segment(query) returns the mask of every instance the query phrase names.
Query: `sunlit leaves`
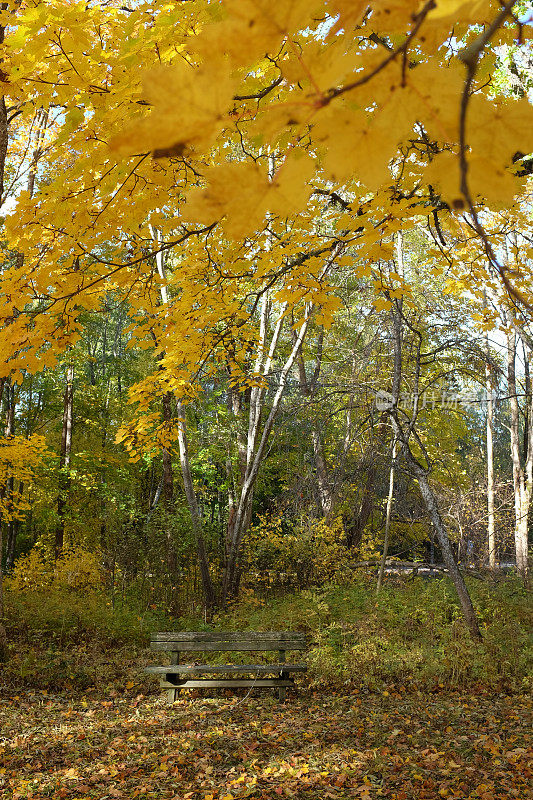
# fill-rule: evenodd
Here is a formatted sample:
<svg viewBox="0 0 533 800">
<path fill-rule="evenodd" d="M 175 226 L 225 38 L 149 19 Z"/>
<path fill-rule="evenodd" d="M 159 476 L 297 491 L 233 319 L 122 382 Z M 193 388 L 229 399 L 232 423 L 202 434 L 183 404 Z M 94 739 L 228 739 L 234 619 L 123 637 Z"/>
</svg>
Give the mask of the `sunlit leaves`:
<svg viewBox="0 0 533 800">
<path fill-rule="evenodd" d="M 201 152 L 210 145 L 223 126 L 233 93 L 234 86 L 228 66 L 223 63 L 217 65 L 217 69 L 195 69 L 183 59 L 170 66 L 163 66 L 153 69 L 144 78 L 143 100 L 153 108 L 150 115 L 133 123 L 120 135 L 113 140 L 112 148 L 120 152 L 141 153 L 152 150 L 155 157 L 181 156 L 191 148 Z"/>
<path fill-rule="evenodd" d="M 8 495 L 4 492 L 0 493 L 0 513 L 4 522 L 22 518 L 25 511 L 32 507 L 28 495 L 28 485 L 32 484 L 37 471 L 41 465 L 44 457 L 47 453 L 47 448 L 44 437 L 36 434 L 28 438 L 21 436 L 13 436 L 8 438 L 0 439 L 0 482 L 3 487 L 9 479 L 13 478 L 26 487 L 26 491 L 22 494 L 16 493 Z"/>
<path fill-rule="evenodd" d="M 352 269 L 361 277 L 370 274 L 388 240 L 406 221 L 406 214 L 427 213 L 440 204 L 460 211 L 466 206 L 460 157 L 460 122 L 466 71 L 454 53 L 499 11 L 495 3 L 439 0 L 435 3 L 376 0 L 372 3 L 294 0 L 276 5 L 263 0 L 138 4 L 131 9 L 57 2 L 18 8 L 3 49 L 7 95 L 20 112 L 13 123 L 13 213 L 6 223 L 10 249 L 25 254 L 23 267 L 10 266 L 4 273 L 5 371 L 49 365 L 59 350 L 76 342 L 78 308 L 97 309 L 106 290 L 119 291 L 128 299 L 133 337 L 149 350 L 155 338 L 173 370 L 182 377 L 224 347 L 230 329 L 243 353 L 257 335 L 254 302 L 267 285 L 300 314 L 302 302 L 312 301 L 321 320 L 331 321 L 335 306 L 332 292 L 316 278 L 336 243 L 367 248 L 366 260 L 356 260 Z M 466 108 L 466 174 L 474 201 L 500 208 L 511 203 L 524 185 L 512 165 L 516 155 L 533 149 L 529 100 L 495 100 L 490 49 Z M 159 231 L 170 258 L 171 306 L 161 315 L 151 226 Z M 33 196 L 23 190 L 35 143 L 32 118 L 39 108 L 50 110 Z M 318 269 L 302 257 L 319 250 Z"/>
</svg>

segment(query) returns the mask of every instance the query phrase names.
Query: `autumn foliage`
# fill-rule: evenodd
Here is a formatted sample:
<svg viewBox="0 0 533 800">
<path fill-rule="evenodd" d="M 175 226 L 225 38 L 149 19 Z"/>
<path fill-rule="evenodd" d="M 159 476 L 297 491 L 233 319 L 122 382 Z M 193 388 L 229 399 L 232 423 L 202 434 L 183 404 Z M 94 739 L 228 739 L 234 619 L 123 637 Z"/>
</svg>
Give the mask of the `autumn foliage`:
<svg viewBox="0 0 533 800">
<path fill-rule="evenodd" d="M 0 661 L 4 661 L 0 786 L 13 798 L 157 797 L 221 800 L 253 797 L 525 798 L 531 778 L 519 715 L 528 709 L 528 526 L 533 498 L 533 241 L 530 234 L 533 143 L 531 9 L 517 0 L 230 0 L 148 1 L 8 0 L 0 4 L 0 416 Z M 303 630 L 310 634 L 308 686 L 291 710 L 229 698 L 164 711 L 149 683 L 138 678 L 148 632 L 166 627 Z"/>
</svg>

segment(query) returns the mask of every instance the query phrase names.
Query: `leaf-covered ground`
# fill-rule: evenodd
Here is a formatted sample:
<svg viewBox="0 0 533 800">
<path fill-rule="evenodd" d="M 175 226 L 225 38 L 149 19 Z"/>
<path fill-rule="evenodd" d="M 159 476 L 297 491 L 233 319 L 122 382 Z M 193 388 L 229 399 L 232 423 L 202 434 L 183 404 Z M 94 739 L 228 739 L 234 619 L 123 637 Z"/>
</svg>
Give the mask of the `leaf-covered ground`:
<svg viewBox="0 0 533 800">
<path fill-rule="evenodd" d="M 472 696 L 444 693 L 426 695 L 399 693 L 337 695 L 302 693 L 281 705 L 269 694 L 245 697 L 183 698 L 170 707 L 160 696 L 142 696 L 129 687 L 123 694 L 75 696 L 28 692 L 15 696 L 0 695 L 0 796 L 6 800 L 52 798 L 70 799 L 147 798 L 183 800 L 230 800 L 234 798 L 388 798 L 400 800 L 415 798 L 470 798 L 477 800 L 524 799 L 532 797 L 531 698 L 523 696 Z"/>
</svg>

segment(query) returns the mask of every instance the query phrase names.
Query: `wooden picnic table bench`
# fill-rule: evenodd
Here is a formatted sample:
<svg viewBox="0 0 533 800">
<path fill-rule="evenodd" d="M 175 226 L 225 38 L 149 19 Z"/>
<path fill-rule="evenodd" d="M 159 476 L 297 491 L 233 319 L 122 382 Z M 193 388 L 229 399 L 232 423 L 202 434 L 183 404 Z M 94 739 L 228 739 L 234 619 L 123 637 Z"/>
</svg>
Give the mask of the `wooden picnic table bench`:
<svg viewBox="0 0 533 800">
<path fill-rule="evenodd" d="M 231 688 L 250 687 L 277 688 L 279 701 L 285 700 L 286 687 L 295 686 L 291 674 L 308 670 L 304 663 L 287 663 L 286 652 L 307 649 L 307 639 L 305 634 L 298 632 L 172 632 L 155 632 L 151 637 L 151 649 L 169 653 L 171 665 L 146 667 L 145 672 L 160 675 L 160 686 L 168 690 L 168 701 L 173 702 L 182 688 Z M 278 662 L 256 664 L 180 664 L 180 654 L 186 652 L 259 652 L 278 651 Z M 203 675 L 219 675 L 238 676 L 243 674 L 254 675 L 254 678 L 232 677 L 218 677 L 198 678 Z"/>
</svg>

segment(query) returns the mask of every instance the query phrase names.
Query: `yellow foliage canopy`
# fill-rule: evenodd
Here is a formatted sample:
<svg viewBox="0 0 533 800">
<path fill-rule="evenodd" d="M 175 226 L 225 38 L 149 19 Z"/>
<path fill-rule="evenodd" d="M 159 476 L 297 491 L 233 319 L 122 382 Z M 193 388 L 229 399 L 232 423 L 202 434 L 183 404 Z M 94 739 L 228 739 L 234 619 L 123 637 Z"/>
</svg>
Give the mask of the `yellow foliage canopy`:
<svg viewBox="0 0 533 800">
<path fill-rule="evenodd" d="M 390 234 L 437 209 L 453 224 L 453 209 L 508 208 L 522 190 L 526 173 L 512 162 L 532 151 L 533 114 L 527 98 L 503 97 L 497 78 L 497 45 L 527 48 L 528 26 L 519 26 L 513 6 L 486 0 L 370 0 L 292 0 L 275 5 L 264 0 L 193 0 L 187 3 L 88 4 L 63 0 L 11 3 L 1 16 L 7 32 L 1 51 L 4 91 L 11 116 L 9 164 L 13 180 L 6 186 L 8 247 L 20 256 L 7 260 L 2 276 L 2 374 L 15 376 L 50 365 L 57 354 L 79 339 L 78 316 L 84 308 L 96 309 L 107 291 L 128 296 L 132 337 L 160 354 L 159 372 L 136 392 L 141 405 L 154 389 L 181 387 L 183 393 L 212 359 L 230 360 L 235 371 L 258 345 L 258 300 L 266 291 L 298 319 L 309 302 L 321 324 L 329 324 L 338 306 L 330 279 L 335 259 L 350 251 L 357 275 L 369 275 Z M 161 309 L 161 277 L 154 263 L 157 249 L 169 254 L 168 305 Z M 376 283 L 376 309 L 389 307 Z M 36 179 L 24 187 L 23 176 L 29 173 Z M 496 253 L 485 248 L 498 270 Z"/>
</svg>

